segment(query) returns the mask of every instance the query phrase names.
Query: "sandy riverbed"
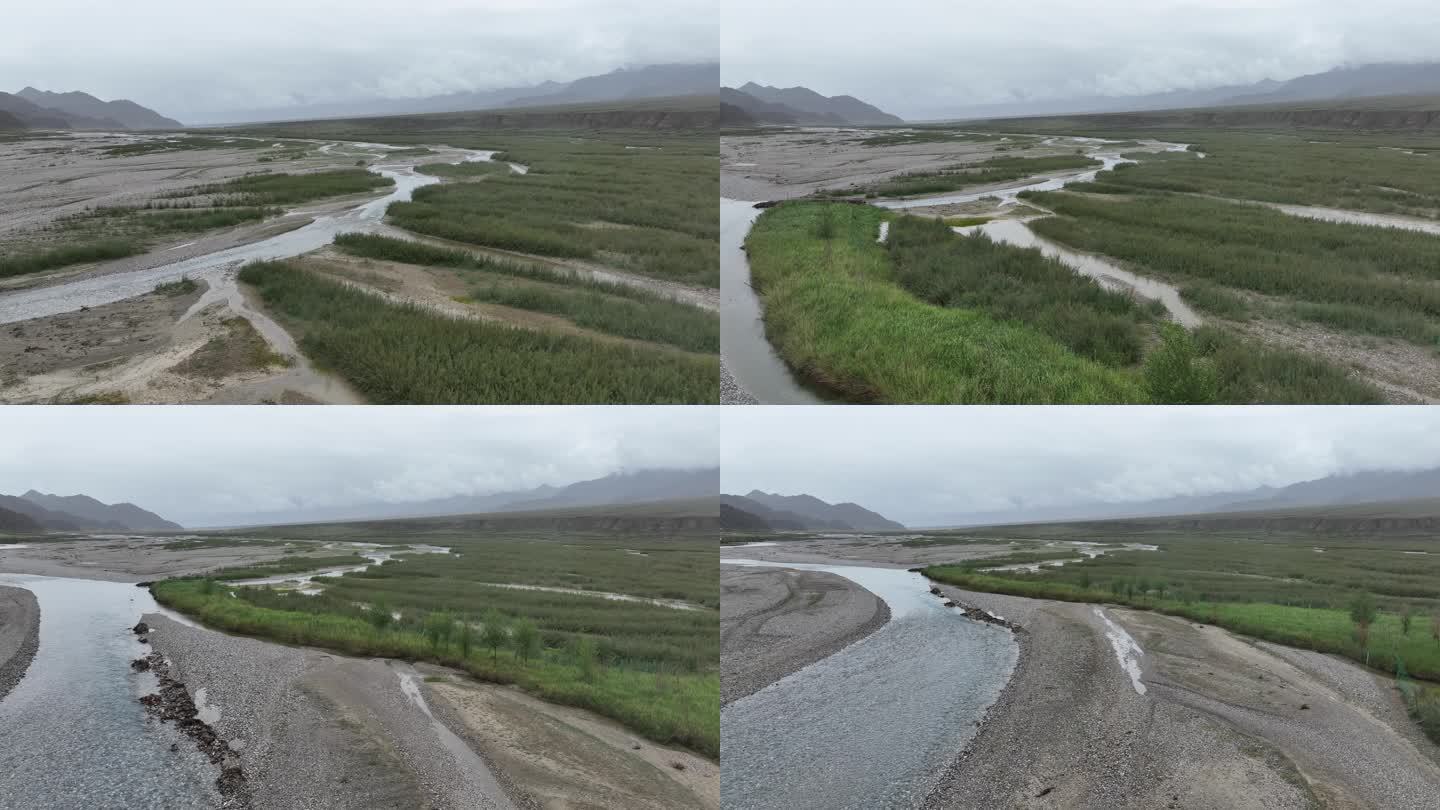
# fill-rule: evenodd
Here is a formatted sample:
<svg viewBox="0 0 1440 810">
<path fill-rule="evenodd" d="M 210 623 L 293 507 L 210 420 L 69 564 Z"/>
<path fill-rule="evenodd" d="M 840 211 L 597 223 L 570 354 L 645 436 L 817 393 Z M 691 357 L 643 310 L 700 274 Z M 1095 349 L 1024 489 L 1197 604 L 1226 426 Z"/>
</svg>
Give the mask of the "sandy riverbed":
<svg viewBox="0 0 1440 810">
<path fill-rule="evenodd" d="M 721 692 L 723 705 L 753 693 L 875 631 L 890 619 L 890 611 L 883 601 L 850 580 L 823 572 L 721 566 Z"/>
<path fill-rule="evenodd" d="M 23 589 L 0 586 L 0 699 L 4 698 L 18 683 L 25 673 L 38 648 L 39 612 L 37 601 L 32 593 Z"/>
</svg>

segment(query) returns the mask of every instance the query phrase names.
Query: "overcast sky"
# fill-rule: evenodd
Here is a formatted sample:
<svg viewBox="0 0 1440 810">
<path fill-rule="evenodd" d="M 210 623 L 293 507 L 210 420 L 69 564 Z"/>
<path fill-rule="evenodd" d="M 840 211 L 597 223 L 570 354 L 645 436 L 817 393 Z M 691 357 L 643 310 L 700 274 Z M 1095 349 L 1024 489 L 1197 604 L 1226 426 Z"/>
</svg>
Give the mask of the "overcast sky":
<svg viewBox="0 0 1440 810">
<path fill-rule="evenodd" d="M 807 493 L 832 503 L 852 501 L 913 527 L 944 524 L 946 516 L 992 511 L 1023 508 L 1134 501 L 1245 490 L 1265 485 L 1280 486 L 1346 472 L 1375 469 L 1418 469 L 1440 467 L 1440 408 L 1136 407 L 902 407 L 724 408 L 722 416 L 722 486 L 725 493 L 742 494 L 754 489 L 788 495 Z"/>
<path fill-rule="evenodd" d="M 54 91 L 84 90 L 105 99 L 128 98 L 188 123 L 221 111 L 288 106 L 295 102 L 327 102 L 376 97 L 396 98 L 529 85 L 548 80 L 567 81 L 628 65 L 715 60 L 718 47 L 717 9 L 713 0 L 290 0 L 132 0 L 110 3 L 85 0 L 7 1 L 0 30 L 0 90 L 15 92 L 27 85 Z"/>
<path fill-rule="evenodd" d="M 940 118 L 968 105 L 1098 95 L 1131 95 L 1286 79 L 1351 63 L 1436 60 L 1440 35 L 1440 5 L 1431 0 L 1055 0 L 970 4 L 920 0 L 890 0 L 874 7 L 841 7 L 819 0 L 728 0 L 722 7 L 722 81 L 732 87 L 750 80 L 778 86 L 806 85 L 826 95 L 851 94 L 908 119 Z"/>
<path fill-rule="evenodd" d="M 29 489 L 64 495 L 83 493 L 109 503 L 130 501 L 186 526 L 203 525 L 209 516 L 277 510 L 299 505 L 339 506 L 379 501 L 400 502 L 572 483 L 624 470 L 713 467 L 717 462 L 717 415 L 712 407 L 624 407 L 442 408 L 420 407 L 56 407 L 7 407 L 0 444 L 0 493 L 18 495 Z"/>
</svg>

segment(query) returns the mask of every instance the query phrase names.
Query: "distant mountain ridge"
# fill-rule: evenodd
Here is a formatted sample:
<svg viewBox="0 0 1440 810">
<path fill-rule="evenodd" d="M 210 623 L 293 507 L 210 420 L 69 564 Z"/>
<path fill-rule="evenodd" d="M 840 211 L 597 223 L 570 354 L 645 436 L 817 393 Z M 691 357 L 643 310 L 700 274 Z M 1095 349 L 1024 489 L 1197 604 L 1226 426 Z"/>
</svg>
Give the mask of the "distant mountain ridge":
<svg viewBox="0 0 1440 810">
<path fill-rule="evenodd" d="M 30 518 L 40 529 L 55 531 L 179 531 L 185 528 L 131 503 L 107 504 L 85 495 L 61 496 L 41 493 L 31 489 L 21 496 L 0 495 L 0 508 Z"/>
<path fill-rule="evenodd" d="M 1108 503 L 1034 509 L 1017 508 L 1012 510 L 956 515 L 949 519 L 929 522 L 936 526 L 967 526 L 1109 520 L 1249 512 L 1425 501 L 1440 498 L 1440 468 L 1411 471 L 1374 470 L 1329 476 L 1280 487 L 1261 486 L 1250 490 L 1225 492 L 1198 496 L 1184 496 L 1129 503 Z"/>
<path fill-rule="evenodd" d="M 904 124 L 903 120 L 852 96 L 844 95 L 826 97 L 806 87 L 777 88 L 749 82 L 737 89 L 721 88 L 721 101 L 758 123 L 845 126 Z"/>
<path fill-rule="evenodd" d="M 181 123 L 131 101 L 123 99 L 106 102 L 88 94 L 76 91 L 61 93 L 43 91 L 27 86 L 16 95 L 41 107 L 60 111 L 71 115 L 118 122 L 122 128 L 133 130 L 178 129 L 184 127 Z"/>
<path fill-rule="evenodd" d="M 1339 67 L 1282 81 L 1267 79 L 1252 84 L 1211 87 L 1132 96 L 1095 96 L 977 105 L 958 108 L 940 117 L 952 119 L 972 119 L 1135 112 L 1314 102 L 1392 96 L 1423 96 L 1440 95 L 1440 62 L 1420 63 L 1374 63 Z"/>
<path fill-rule="evenodd" d="M 27 87 L 15 94 L 0 92 L 0 111 L 19 121 L 20 128 L 39 129 L 116 130 L 181 129 L 183 124 L 129 100 L 104 101 L 88 94 L 76 91 L 57 93 Z M 6 122 L 0 120 L 0 127 L 4 127 Z"/>
<path fill-rule="evenodd" d="M 530 489 L 479 495 L 466 495 L 404 503 L 373 503 L 342 507 L 297 507 L 287 510 L 259 513 L 224 515 L 207 523 L 213 526 L 250 526 L 365 521 L 542 511 L 578 507 L 607 506 L 716 497 L 720 491 L 718 467 L 696 469 L 648 469 L 620 472 L 559 487 L 546 485 Z"/>
<path fill-rule="evenodd" d="M 743 496 L 721 495 L 722 527 L 735 529 L 760 527 L 778 530 L 809 530 L 870 531 L 903 530 L 905 526 L 854 503 L 831 504 L 808 494 L 786 496 L 754 490 Z"/>
<path fill-rule="evenodd" d="M 225 124 L 334 119 L 490 110 L 570 104 L 690 96 L 714 96 L 719 86 L 719 62 L 700 63 L 670 63 L 618 69 L 605 74 L 584 77 L 568 82 L 549 81 L 532 86 L 461 92 L 419 98 L 362 100 L 236 111 L 210 116 L 204 124 Z"/>
</svg>

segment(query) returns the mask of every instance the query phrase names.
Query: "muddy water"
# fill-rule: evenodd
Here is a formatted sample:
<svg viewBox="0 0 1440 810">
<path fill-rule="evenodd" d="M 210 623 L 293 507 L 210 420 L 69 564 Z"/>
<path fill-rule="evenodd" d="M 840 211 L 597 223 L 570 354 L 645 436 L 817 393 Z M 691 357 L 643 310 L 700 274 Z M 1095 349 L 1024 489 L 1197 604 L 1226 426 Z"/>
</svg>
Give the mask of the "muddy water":
<svg viewBox="0 0 1440 810">
<path fill-rule="evenodd" d="M 1272 203 L 1262 203 L 1266 206 L 1293 216 L 1344 224 L 1350 224 L 1407 230 L 1440 235 L 1440 222 L 1404 216 L 1377 214 L 1351 210 Z"/>
<path fill-rule="evenodd" d="M 446 750 L 455 758 L 460 773 L 469 784 L 468 794 L 489 799 L 485 806 L 500 810 L 515 810 L 515 806 L 501 787 L 488 766 L 466 743 L 433 714 L 425 699 L 420 685 L 421 675 L 411 664 L 391 660 L 390 665 L 396 672 L 401 689 L 409 701 L 427 717 L 433 730 Z"/>
<path fill-rule="evenodd" d="M 752 203 L 721 198 L 721 295 L 722 353 L 726 366 L 739 385 L 763 404 L 816 404 L 822 400 L 804 388 L 794 377 L 765 337 L 761 302 L 750 284 L 750 273 L 743 245 L 750 228 L 761 213 Z"/>
<path fill-rule="evenodd" d="M 155 687 L 154 676 L 135 674 L 128 664 L 148 652 L 130 630 L 145 612 L 159 612 L 188 624 L 194 624 L 158 607 L 146 590 L 130 584 L 0 573 L 0 584 L 24 588 L 36 594 L 41 616 L 39 650 L 21 683 L 0 704 L 0 808 L 77 807 L 112 808 L 138 807 L 171 808 L 219 807 L 220 798 L 214 787 L 217 770 L 178 731 L 150 719 L 136 698 Z"/>
<path fill-rule="evenodd" d="M 339 233 L 369 231 L 380 225 L 390 203 L 409 200 L 416 189 L 440 182 L 440 178 L 419 173 L 412 165 L 398 164 L 375 164 L 370 169 L 395 181 L 395 187 L 386 195 L 337 214 L 322 215 L 303 227 L 257 242 L 149 269 L 90 277 L 56 285 L 15 291 L 0 297 L 0 324 L 54 315 L 122 300 L 151 292 L 156 285 L 187 277 L 206 280 L 210 287 L 190 315 L 209 304 L 235 297 L 235 273 L 241 265 L 253 261 L 291 258 L 329 245 Z M 453 162 L 491 159 L 495 152 L 475 150 L 446 150 Z M 255 324 L 263 332 L 279 328 L 263 322 Z M 354 147 L 391 148 L 377 145 L 358 144 Z"/>
<path fill-rule="evenodd" d="M 868 637 L 722 709 L 722 801 L 725 808 L 906 808 L 920 805 L 935 779 L 976 733 L 976 724 L 1000 693 L 1016 662 L 1017 647 L 1006 630 L 969 620 L 931 594 L 923 576 L 903 570 L 853 566 L 766 562 L 726 559 L 722 563 L 781 567 L 829 572 L 850 579 L 886 601 L 892 620 Z"/>
<path fill-rule="evenodd" d="M 1142 298 L 1160 301 L 1174 321 L 1188 328 L 1199 326 L 1203 319 L 1184 302 L 1178 289 L 1170 285 L 1129 272 L 1097 256 L 1075 252 L 1038 236 L 1022 220 L 997 220 L 981 225 L 955 229 L 956 233 L 969 234 L 981 231 L 995 241 L 1021 247 L 1039 249 L 1045 256 L 1055 258 L 1080 274 L 1093 278 L 1107 288 L 1132 293 Z"/>
</svg>

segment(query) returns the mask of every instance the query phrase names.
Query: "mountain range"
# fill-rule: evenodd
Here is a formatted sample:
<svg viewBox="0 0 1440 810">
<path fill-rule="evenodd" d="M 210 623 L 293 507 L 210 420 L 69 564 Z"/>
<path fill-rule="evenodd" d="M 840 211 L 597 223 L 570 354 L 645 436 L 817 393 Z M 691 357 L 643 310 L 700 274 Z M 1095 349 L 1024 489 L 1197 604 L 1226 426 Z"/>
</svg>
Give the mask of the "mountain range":
<svg viewBox="0 0 1440 810">
<path fill-rule="evenodd" d="M 826 97 L 806 87 L 777 88 L 749 82 L 737 89 L 721 88 L 722 124 L 732 126 L 760 124 L 859 126 L 890 124 L 904 124 L 903 120 L 849 95 Z"/>
<path fill-rule="evenodd" d="M 700 95 L 714 96 L 719 86 L 719 64 L 711 62 L 690 64 L 662 64 L 620 69 L 604 74 L 585 77 L 568 82 L 547 81 L 537 85 L 481 91 L 460 92 L 419 98 L 384 99 L 376 98 L 334 103 L 300 103 L 290 106 L 228 112 L 210 116 L 203 124 L 226 124 L 439 113 Z"/>
<path fill-rule="evenodd" d="M 1269 79 L 1250 84 L 1221 86 L 1134 96 L 1092 96 L 969 106 L 946 111 L 939 116 L 951 119 L 974 119 L 1073 114 L 1124 112 L 1306 103 L 1387 96 L 1423 96 L 1440 95 L 1440 63 L 1376 63 L 1342 67 L 1281 81 Z"/>
<path fill-rule="evenodd" d="M 0 495 L 0 529 L 25 532 L 60 531 L 180 531 L 183 527 L 130 503 L 107 504 L 85 495 L 59 496 L 30 490 L 20 496 Z"/>
<path fill-rule="evenodd" d="M 466 495 L 404 503 L 371 503 L 340 507 L 325 507 L 298 505 L 291 509 L 258 513 L 218 515 L 206 520 L 206 525 L 232 527 L 331 522 L 365 521 L 514 512 L 529 512 L 589 506 L 607 506 L 716 497 L 720 490 L 718 468 L 694 469 L 650 469 L 617 473 L 560 487 L 546 485 L 529 489 L 481 495 Z"/>
<path fill-rule="evenodd" d="M 1326 477 L 1279 487 L 1263 487 L 1198 496 L 1182 496 L 1131 503 L 1109 503 L 1032 509 L 1022 508 L 1000 511 L 962 514 L 929 521 L 932 525 L 954 527 L 1066 521 L 1079 521 L 1267 511 L 1435 500 L 1440 505 L 1440 468 L 1415 471 L 1367 471 Z"/>
<path fill-rule="evenodd" d="M 721 495 L 721 528 L 744 530 L 811 530 L 866 531 L 903 530 L 905 526 L 854 503 L 831 504 L 808 494 L 786 496 L 753 490 L 745 495 Z"/>
<path fill-rule="evenodd" d="M 144 130 L 181 129 L 183 124 L 129 100 L 104 101 L 81 91 L 58 93 L 27 87 L 15 94 L 0 92 L 0 129 Z"/>
</svg>

